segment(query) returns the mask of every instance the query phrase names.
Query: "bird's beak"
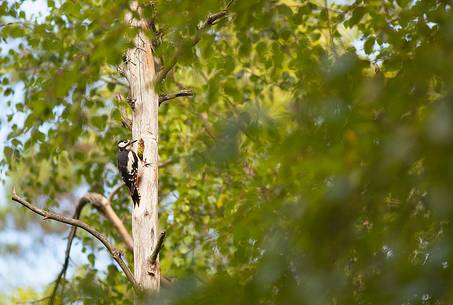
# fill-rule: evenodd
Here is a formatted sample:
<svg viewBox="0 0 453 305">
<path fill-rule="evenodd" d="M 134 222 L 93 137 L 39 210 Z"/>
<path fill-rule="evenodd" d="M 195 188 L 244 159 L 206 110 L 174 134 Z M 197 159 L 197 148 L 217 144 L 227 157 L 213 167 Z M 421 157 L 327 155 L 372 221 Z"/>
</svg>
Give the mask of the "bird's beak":
<svg viewBox="0 0 453 305">
<path fill-rule="evenodd" d="M 129 146 L 135 143 L 136 142 L 138 141 L 136 140 L 130 142 L 126 145 Z"/>
</svg>

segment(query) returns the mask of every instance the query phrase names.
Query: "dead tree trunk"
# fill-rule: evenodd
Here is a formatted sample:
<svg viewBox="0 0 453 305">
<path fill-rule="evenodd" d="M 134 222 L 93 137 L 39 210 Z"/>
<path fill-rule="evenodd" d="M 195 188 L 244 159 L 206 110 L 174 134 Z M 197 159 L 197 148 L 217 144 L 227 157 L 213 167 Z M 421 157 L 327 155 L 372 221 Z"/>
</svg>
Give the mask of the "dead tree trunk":
<svg viewBox="0 0 453 305">
<path fill-rule="evenodd" d="M 139 145 L 144 144 L 143 161 L 149 165 L 142 168 L 143 172 L 139 181 L 138 187 L 141 197 L 140 204 L 133 209 L 132 226 L 132 232 L 134 244 L 134 275 L 137 282 L 146 293 L 153 294 L 158 293 L 160 286 L 160 274 L 158 258 L 154 264 L 150 264 L 150 258 L 158 240 L 158 116 L 159 98 L 154 89 L 155 71 L 152 48 L 150 41 L 143 32 L 139 32 L 135 40 L 135 47 L 127 51 L 125 60 L 126 64 L 124 72 L 130 86 L 130 91 L 128 100 L 133 110 L 132 123 L 132 138 L 139 141 L 134 144 L 136 152 Z"/>
<path fill-rule="evenodd" d="M 134 140 L 139 140 L 135 144 L 135 151 L 143 144 L 143 161 L 150 165 L 145 168 L 138 185 L 139 192 L 141 196 L 140 204 L 134 207 L 132 221 L 132 228 L 134 248 L 134 276 L 137 283 L 147 294 L 157 294 L 160 288 L 160 270 L 158 254 L 166 234 L 163 232 L 158 235 L 158 112 L 159 104 L 171 99 L 182 96 L 192 96 L 192 90 L 182 90 L 178 92 L 161 96 L 160 101 L 155 89 L 155 83 L 162 81 L 175 66 L 179 56 L 183 53 L 182 49 L 177 49 L 167 65 L 163 67 L 156 73 L 151 42 L 144 32 L 149 30 L 149 23 L 142 17 L 138 2 L 132 2 L 131 8 L 137 19 L 134 18 L 132 13 L 126 14 L 126 23 L 139 30 L 134 42 L 134 47 L 126 52 L 125 67 L 122 71 L 127 79 L 130 87 L 128 101 L 133 110 L 132 123 L 132 136 Z M 191 44 L 195 45 L 200 41 L 202 33 L 219 20 L 227 16 L 228 9 L 232 2 L 230 0 L 224 9 L 214 14 L 209 14 L 207 18 L 198 28 L 196 35 L 191 38 Z"/>
</svg>

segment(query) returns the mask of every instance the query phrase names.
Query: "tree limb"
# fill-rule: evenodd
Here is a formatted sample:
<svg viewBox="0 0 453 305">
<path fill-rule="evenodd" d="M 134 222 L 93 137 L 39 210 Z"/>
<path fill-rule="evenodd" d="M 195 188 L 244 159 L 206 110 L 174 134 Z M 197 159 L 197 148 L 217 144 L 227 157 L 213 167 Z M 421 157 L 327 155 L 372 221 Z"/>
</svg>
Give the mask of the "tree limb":
<svg viewBox="0 0 453 305">
<path fill-rule="evenodd" d="M 73 215 L 73 219 L 79 219 L 82 211 L 86 204 L 92 204 L 97 209 L 109 220 L 110 220 L 117 230 L 124 242 L 128 251 L 133 251 L 133 243 L 132 238 L 111 206 L 114 197 L 125 185 L 123 182 L 113 188 L 106 200 L 104 196 L 96 193 L 88 193 L 80 198 Z M 46 298 L 50 299 L 49 304 L 50 305 L 54 304 L 56 295 L 61 281 L 66 275 L 67 269 L 69 265 L 70 252 L 77 228 L 76 226 L 72 226 L 67 238 L 67 245 L 65 253 L 65 260 L 61 270 L 55 282 L 51 295 Z M 161 285 L 167 288 L 171 287 L 173 280 L 165 276 L 161 276 Z M 159 167 L 175 162 L 173 159 L 170 159 L 159 165 Z"/>
<path fill-rule="evenodd" d="M 92 227 L 85 223 L 77 219 L 74 219 L 45 210 L 41 209 L 30 203 L 16 194 L 15 188 L 13 188 L 12 193 L 12 200 L 17 202 L 35 213 L 44 217 L 44 219 L 50 219 L 73 226 L 75 226 L 83 229 L 89 233 L 97 239 L 104 245 L 111 255 L 113 259 L 117 262 L 124 273 L 133 286 L 134 290 L 139 291 L 141 290 L 127 264 L 123 261 L 121 252 L 112 245 L 105 236 L 97 231 Z"/>
<path fill-rule="evenodd" d="M 111 203 L 111 201 L 101 195 L 97 194 L 99 195 L 101 200 L 97 201 L 101 205 L 94 205 L 113 225 L 123 241 L 127 249 L 132 252 L 133 250 L 133 242 L 132 238 L 121 220 L 117 215 L 113 209 Z M 121 188 L 123 185 L 121 183 Z"/>
<path fill-rule="evenodd" d="M 107 199 L 102 195 L 95 193 L 88 193 L 80 198 L 73 215 L 73 219 L 79 219 L 83 208 L 89 203 L 98 209 L 106 218 L 110 220 L 117 230 L 126 246 L 129 251 L 132 251 L 133 247 L 132 239 L 122 222 L 111 207 L 111 202 L 116 193 L 125 185 L 122 182 L 113 189 Z M 49 305 L 54 304 L 55 299 L 61 279 L 65 277 L 69 263 L 70 256 L 70 252 L 77 228 L 76 226 L 72 226 L 67 238 L 67 245 L 65 253 L 65 260 L 61 270 L 57 278 L 50 298 Z"/>
<path fill-rule="evenodd" d="M 168 94 L 160 95 L 159 98 L 159 106 L 163 103 L 169 100 L 174 99 L 179 97 L 192 96 L 193 96 L 193 91 L 190 89 L 184 89 L 177 92 L 172 93 Z"/>
<path fill-rule="evenodd" d="M 202 35 L 207 28 L 217 23 L 221 19 L 225 17 L 228 13 L 228 9 L 234 0 L 230 0 L 224 9 L 219 12 L 212 14 L 208 15 L 207 19 L 199 26 L 195 35 L 191 40 L 191 45 L 194 46 L 200 41 Z M 173 68 L 176 64 L 183 51 L 182 44 L 175 52 L 173 56 L 170 60 L 168 64 L 162 68 L 156 76 L 156 83 L 158 83 L 165 79 L 167 75 Z"/>
</svg>

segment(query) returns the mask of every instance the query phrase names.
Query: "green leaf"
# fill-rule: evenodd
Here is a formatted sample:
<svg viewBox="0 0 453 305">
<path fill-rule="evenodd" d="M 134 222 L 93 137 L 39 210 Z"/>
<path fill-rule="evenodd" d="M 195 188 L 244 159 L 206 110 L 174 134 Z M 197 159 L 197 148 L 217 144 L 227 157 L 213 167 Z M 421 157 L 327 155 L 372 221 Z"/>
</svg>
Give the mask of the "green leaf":
<svg viewBox="0 0 453 305">
<path fill-rule="evenodd" d="M 6 158 L 12 158 L 13 154 L 14 154 L 14 150 L 10 147 L 6 146 L 5 147 L 3 152 Z"/>
<path fill-rule="evenodd" d="M 87 258 L 91 266 L 94 267 L 95 263 L 95 255 L 93 253 L 89 253 L 91 254 L 88 254 Z"/>
<path fill-rule="evenodd" d="M 369 55 L 370 54 L 373 52 L 375 43 L 375 38 L 373 37 L 367 37 L 369 38 L 365 41 L 364 46 L 365 53 Z"/>
</svg>

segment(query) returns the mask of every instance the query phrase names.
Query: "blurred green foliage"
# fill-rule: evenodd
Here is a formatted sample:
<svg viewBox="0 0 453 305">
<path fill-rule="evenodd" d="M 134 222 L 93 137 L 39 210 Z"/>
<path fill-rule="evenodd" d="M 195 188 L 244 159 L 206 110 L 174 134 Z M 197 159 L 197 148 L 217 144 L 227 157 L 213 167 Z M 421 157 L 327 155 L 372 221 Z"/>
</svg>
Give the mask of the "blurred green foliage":
<svg viewBox="0 0 453 305">
<path fill-rule="evenodd" d="M 173 289 L 163 289 L 159 300 L 164 304 L 452 304 L 453 229 L 450 220 L 453 215 L 453 4 L 451 0 L 357 0 L 347 4 L 319 1 L 271 0 L 233 1 L 228 17 L 209 29 L 195 48 L 186 43 L 196 34 L 196 26 L 208 16 L 226 6 L 222 0 L 161 0 L 150 6 L 148 1 L 139 1 L 163 34 L 155 52 L 164 66 L 178 47 L 184 50 L 175 70 L 158 89 L 162 92 L 176 91 L 180 87 L 191 87 L 197 95 L 193 99 L 175 100 L 160 106 L 160 161 L 173 160 L 172 164 L 160 170 L 161 227 L 169 234 L 162 255 L 162 272 L 179 279 Z M 51 207 L 81 184 L 104 194 L 120 181 L 114 166 L 116 140 L 131 134 L 121 126 L 119 107 L 126 107 L 115 99 L 115 93 L 128 94 L 115 68 L 135 33 L 123 23 L 128 1 L 48 1 L 50 13 L 43 21 L 27 19 L 18 2 L 0 4 L 1 40 L 17 42 L 17 47 L 2 53 L 0 87 L 11 126 L 1 165 L 21 191 Z M 93 264 L 82 266 L 75 277 L 68 280 L 61 304 L 131 304 L 129 285 L 113 264 L 106 273 L 96 270 Z M 94 211 L 83 218 L 116 239 L 114 229 Z M 125 194 L 115 202 L 115 208 L 129 226 L 131 207 Z M 8 100 L 20 82 L 24 87 L 24 99 L 16 104 Z M 86 253 L 95 255 L 98 244 L 82 233 Z M 23 125 L 16 122 L 18 113 L 25 117 Z"/>
</svg>

